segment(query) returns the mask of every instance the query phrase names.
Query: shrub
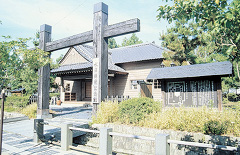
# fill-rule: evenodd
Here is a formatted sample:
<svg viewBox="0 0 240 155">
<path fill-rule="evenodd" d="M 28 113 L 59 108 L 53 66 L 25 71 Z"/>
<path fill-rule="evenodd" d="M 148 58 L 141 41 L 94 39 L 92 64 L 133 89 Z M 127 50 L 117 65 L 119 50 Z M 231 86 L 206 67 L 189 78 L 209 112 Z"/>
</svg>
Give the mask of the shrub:
<svg viewBox="0 0 240 155">
<path fill-rule="evenodd" d="M 217 109 L 204 107 L 192 108 L 178 107 L 169 107 L 161 110 L 161 104 L 150 99 L 146 98 L 135 98 L 123 102 L 119 104 L 115 102 L 103 102 L 101 105 L 97 114 L 97 118 L 93 118 L 93 123 L 119 123 L 128 124 L 130 123 L 137 126 L 141 126 L 150 128 L 163 129 L 168 129 L 185 131 L 192 132 L 199 132 L 207 134 L 222 134 L 234 136 L 240 136 L 240 105 L 238 106 L 236 105 L 234 109 L 230 108 L 224 108 L 221 112 Z"/>
<path fill-rule="evenodd" d="M 49 93 L 49 98 L 53 97 L 54 96 L 59 97 L 60 95 L 60 93 Z"/>
<path fill-rule="evenodd" d="M 237 101 L 238 96 L 234 93 L 228 93 L 227 96 L 229 101 L 234 101 L 232 102 Z"/>
<path fill-rule="evenodd" d="M 203 133 L 206 134 L 210 134 L 219 135 L 224 134 L 227 130 L 227 126 L 228 128 L 229 122 L 227 121 L 222 122 L 215 120 L 211 120 L 207 122 L 206 122 L 203 127 Z"/>
<path fill-rule="evenodd" d="M 28 105 L 29 101 L 29 95 L 25 96 L 8 96 L 6 99 L 5 105 L 7 106 L 20 107 L 20 108 L 25 107 Z"/>
<path fill-rule="evenodd" d="M 124 101 L 120 103 L 119 107 L 119 111 L 120 121 L 123 123 L 137 123 L 141 120 L 142 120 L 148 115 L 155 112 L 160 112 L 161 110 L 161 106 L 160 102 L 157 102 L 150 98 L 142 97 L 140 98 L 135 98 L 127 100 Z"/>
<path fill-rule="evenodd" d="M 30 118 L 36 118 L 37 108 L 37 103 L 32 103 L 34 104 L 31 104 L 27 106 L 21 110 L 21 113 L 29 117 Z"/>
<path fill-rule="evenodd" d="M 229 101 L 227 97 L 223 97 L 223 99 L 222 103 L 225 104 L 229 103 Z"/>
<path fill-rule="evenodd" d="M 109 123 L 116 122 L 118 119 L 118 111 L 119 107 L 117 102 L 107 101 L 109 102 L 102 102 L 99 109 L 97 113 L 97 118 L 94 118 L 93 116 L 93 123 Z"/>
</svg>

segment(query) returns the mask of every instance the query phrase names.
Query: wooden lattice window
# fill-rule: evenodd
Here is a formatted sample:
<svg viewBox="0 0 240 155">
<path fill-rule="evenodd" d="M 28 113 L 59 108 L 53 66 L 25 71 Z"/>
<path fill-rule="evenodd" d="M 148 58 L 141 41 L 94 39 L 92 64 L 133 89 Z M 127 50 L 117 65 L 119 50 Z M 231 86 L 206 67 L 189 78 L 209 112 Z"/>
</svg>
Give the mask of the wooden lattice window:
<svg viewBox="0 0 240 155">
<path fill-rule="evenodd" d="M 160 89 L 161 87 L 161 81 L 159 80 L 154 80 L 154 89 Z"/>
<path fill-rule="evenodd" d="M 70 84 L 66 84 L 66 88 L 65 89 L 66 91 L 70 91 Z"/>
<path fill-rule="evenodd" d="M 70 101 L 70 93 L 65 93 L 65 101 Z"/>
<path fill-rule="evenodd" d="M 65 93 L 65 101 L 76 101 L 76 93 Z"/>
<path fill-rule="evenodd" d="M 76 93 L 71 93 L 71 101 L 75 101 L 76 99 Z"/>
</svg>

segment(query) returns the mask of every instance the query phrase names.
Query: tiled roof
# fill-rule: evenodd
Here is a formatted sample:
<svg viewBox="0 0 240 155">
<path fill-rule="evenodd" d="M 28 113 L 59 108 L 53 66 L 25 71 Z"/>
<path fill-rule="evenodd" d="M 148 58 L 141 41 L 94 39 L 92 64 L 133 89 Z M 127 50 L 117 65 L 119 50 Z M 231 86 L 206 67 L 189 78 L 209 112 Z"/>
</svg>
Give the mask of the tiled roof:
<svg viewBox="0 0 240 155">
<path fill-rule="evenodd" d="M 162 53 L 168 49 L 166 49 L 164 48 L 152 43 L 142 43 L 144 44 L 140 44 L 129 46 L 111 49 L 108 50 L 112 58 L 112 62 L 115 64 L 140 61 L 148 60 L 159 59 L 163 58 Z M 84 45 L 80 45 L 78 46 L 74 46 L 74 47 L 79 53 L 80 54 L 88 59 L 92 59 L 93 57 L 93 48 L 92 46 Z"/>
<path fill-rule="evenodd" d="M 115 64 L 123 63 L 141 61 L 148 60 L 159 59 L 163 58 L 162 54 L 166 49 L 151 43 L 144 43 L 146 44 L 141 44 L 124 47 L 119 48 L 115 48 L 108 51 L 113 54 L 111 54 L 114 65 Z"/>
<path fill-rule="evenodd" d="M 52 69 L 51 72 L 52 73 L 65 72 L 70 71 L 74 71 L 84 69 L 88 69 L 92 68 L 92 63 L 88 62 L 84 63 L 82 63 L 72 64 L 60 66 L 60 67 L 56 69 Z"/>
<path fill-rule="evenodd" d="M 92 69 L 92 63 L 88 62 L 84 62 L 86 63 L 82 63 L 72 64 L 60 66 L 60 67 L 56 69 L 52 69 L 51 72 L 51 73 L 55 74 L 53 73 L 68 72 L 72 72 L 76 71 L 85 70 Z M 110 71 L 114 71 L 118 72 L 127 73 L 125 70 L 113 64 L 110 64 L 109 62 L 108 68 Z"/>
<path fill-rule="evenodd" d="M 124 47 L 118 48 L 113 49 L 109 50 L 108 63 L 109 61 L 109 70 L 121 72 L 126 72 L 124 69 L 114 64 L 140 61 L 158 59 L 163 58 L 162 54 L 165 49 L 161 47 L 151 43 L 144 44 L 141 44 Z M 55 69 L 52 70 L 51 73 L 64 72 L 76 70 L 81 70 L 85 69 L 92 68 L 92 60 L 94 56 L 93 48 L 92 46 L 84 45 L 80 45 L 78 46 L 74 46 L 73 48 L 83 57 L 88 61 L 87 63 L 83 63 L 73 64 L 61 66 L 59 68 Z"/>
<path fill-rule="evenodd" d="M 80 46 L 74 46 L 73 48 L 83 57 L 87 60 L 87 61 L 92 62 L 93 55 L 93 51 L 92 53 L 93 49 L 90 47 L 92 46 L 82 45 Z"/>
<path fill-rule="evenodd" d="M 182 66 L 171 67 L 159 68 L 153 68 L 149 74 L 147 78 L 148 79 L 168 79 L 181 78 L 196 77 L 213 76 L 222 75 L 220 76 L 228 75 L 232 74 L 232 64 L 228 61 L 224 61 L 226 62 L 219 62 L 213 63 L 201 64 Z"/>
</svg>

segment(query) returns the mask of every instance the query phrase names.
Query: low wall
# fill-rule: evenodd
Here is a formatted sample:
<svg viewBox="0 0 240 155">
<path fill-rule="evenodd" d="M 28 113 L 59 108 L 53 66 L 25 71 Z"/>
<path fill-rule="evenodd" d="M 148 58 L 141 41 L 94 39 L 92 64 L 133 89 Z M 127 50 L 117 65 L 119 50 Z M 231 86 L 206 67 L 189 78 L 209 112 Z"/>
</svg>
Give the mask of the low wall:
<svg viewBox="0 0 240 155">
<path fill-rule="evenodd" d="M 113 133 L 114 132 L 137 135 L 142 136 L 155 137 L 156 134 L 162 133 L 169 134 L 171 140 L 178 140 L 196 142 L 213 144 L 231 146 L 237 147 L 240 140 L 240 137 L 215 136 L 200 134 L 202 133 L 193 133 L 177 131 L 167 130 L 161 130 L 146 128 L 131 126 L 125 125 L 103 124 L 95 124 L 91 127 L 95 129 L 99 129 L 102 127 L 108 127 L 113 129 Z M 143 155 L 154 154 L 155 146 L 155 141 L 150 141 L 123 137 L 113 136 L 113 151 L 121 153 L 132 154 Z M 170 155 L 184 155 L 189 154 L 187 155 L 209 154 L 234 154 L 234 152 L 217 150 L 202 148 L 174 144 L 170 144 Z M 91 134 L 89 133 L 84 136 L 81 136 L 79 140 L 82 144 L 93 147 L 99 147 L 99 139 L 98 134 Z"/>
</svg>

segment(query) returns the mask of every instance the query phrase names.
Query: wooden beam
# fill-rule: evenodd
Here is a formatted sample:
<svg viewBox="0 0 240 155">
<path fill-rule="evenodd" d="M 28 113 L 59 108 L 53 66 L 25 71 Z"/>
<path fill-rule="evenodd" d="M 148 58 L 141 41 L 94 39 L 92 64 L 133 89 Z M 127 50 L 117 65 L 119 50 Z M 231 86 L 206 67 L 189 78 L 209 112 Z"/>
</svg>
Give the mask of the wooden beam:
<svg viewBox="0 0 240 155">
<path fill-rule="evenodd" d="M 89 31 L 75 35 L 58 40 L 46 43 L 46 52 L 51 52 L 55 50 L 59 50 L 65 48 L 71 47 L 77 45 L 92 42 L 93 40 L 93 30 Z M 104 38 L 110 37 L 114 37 L 130 33 L 139 32 L 140 30 L 140 20 L 136 18 L 134 19 L 133 19 L 115 24 L 107 26 L 107 24 L 104 28 Z"/>
<path fill-rule="evenodd" d="M 111 25 L 107 26 L 105 26 L 104 31 L 105 29 L 104 37 L 114 37 L 130 33 L 139 32 L 140 30 L 140 20 L 136 18 L 134 19 L 128 20 L 126 21 Z"/>
<path fill-rule="evenodd" d="M 58 40 L 50 42 L 46 44 L 46 52 L 52 52 L 52 51 L 61 49 L 71 47 L 77 45 L 86 43 L 94 41 L 93 40 L 93 31 L 89 31 L 82 33 L 65 38 Z"/>
</svg>

